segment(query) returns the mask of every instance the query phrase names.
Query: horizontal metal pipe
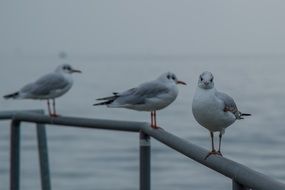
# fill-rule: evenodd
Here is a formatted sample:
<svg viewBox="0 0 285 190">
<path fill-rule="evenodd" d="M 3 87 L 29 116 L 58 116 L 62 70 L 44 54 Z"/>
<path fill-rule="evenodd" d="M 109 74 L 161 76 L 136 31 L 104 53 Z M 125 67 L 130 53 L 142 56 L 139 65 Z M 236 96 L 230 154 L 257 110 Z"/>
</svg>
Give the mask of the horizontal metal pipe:
<svg viewBox="0 0 285 190">
<path fill-rule="evenodd" d="M 271 178 L 240 164 L 223 157 L 214 155 L 209 157 L 205 160 L 205 158 L 209 152 L 205 149 L 200 147 L 169 133 L 162 129 L 153 129 L 150 127 L 145 127 L 142 131 L 177 151 L 194 160 L 222 174 L 234 180 L 243 185 L 257 190 L 280 189 L 285 189 L 285 185 Z"/>
<path fill-rule="evenodd" d="M 144 127 L 150 125 L 147 123 L 141 122 L 119 121 L 115 120 L 93 119 L 84 118 L 72 117 L 66 117 L 62 116 L 58 117 L 52 117 L 36 113 L 29 112 L 29 113 L 20 112 L 15 114 L 14 113 L 13 119 L 25 122 L 41 123 L 44 124 L 59 125 L 73 127 L 88 128 L 92 128 L 110 130 L 126 131 L 131 132 L 138 132 Z"/>
<path fill-rule="evenodd" d="M 23 113 L 31 112 L 32 113 L 44 113 L 44 111 L 42 110 L 20 110 L 18 111 L 0 111 L 0 120 L 2 120 L 13 119 L 13 118 L 16 114 Z"/>
</svg>

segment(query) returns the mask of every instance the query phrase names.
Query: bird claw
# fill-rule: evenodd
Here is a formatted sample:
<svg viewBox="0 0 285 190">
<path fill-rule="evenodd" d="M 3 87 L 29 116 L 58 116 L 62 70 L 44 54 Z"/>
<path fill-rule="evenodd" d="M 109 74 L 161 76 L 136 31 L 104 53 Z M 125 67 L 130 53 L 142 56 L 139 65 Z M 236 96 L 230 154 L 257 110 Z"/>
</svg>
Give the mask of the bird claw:
<svg viewBox="0 0 285 190">
<path fill-rule="evenodd" d="M 203 159 L 206 160 L 209 156 L 213 155 L 217 155 L 223 157 L 222 153 L 220 151 L 212 150 L 212 151 L 208 153 L 206 157 Z"/>
<path fill-rule="evenodd" d="M 222 155 L 221 151 L 217 151 L 218 154 L 216 154 L 222 157 L 224 156 Z"/>
<path fill-rule="evenodd" d="M 156 129 L 162 129 L 162 128 L 156 125 L 151 125 L 151 128 Z"/>
<path fill-rule="evenodd" d="M 60 116 L 60 115 L 52 113 L 53 114 L 48 115 L 51 117 L 56 118 Z"/>
</svg>

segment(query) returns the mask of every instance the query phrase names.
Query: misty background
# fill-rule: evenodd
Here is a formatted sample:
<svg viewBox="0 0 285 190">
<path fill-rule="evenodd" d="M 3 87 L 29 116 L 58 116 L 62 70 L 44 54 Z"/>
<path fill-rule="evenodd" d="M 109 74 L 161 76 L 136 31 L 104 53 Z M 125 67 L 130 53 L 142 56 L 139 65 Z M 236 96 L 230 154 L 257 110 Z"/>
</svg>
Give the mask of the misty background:
<svg viewBox="0 0 285 190">
<path fill-rule="evenodd" d="M 173 1 L 169 0 L 143 1 L 124 0 L 120 1 L 89 0 L 79 1 L 62 0 L 58 1 L 9 1 L 1 0 L 0 5 L 0 25 L 1 29 L 0 42 L 0 51 L 4 54 L 22 53 L 27 54 L 55 54 L 63 50 L 72 54 L 115 55 L 121 54 L 166 55 L 185 55 L 193 54 L 203 55 L 207 54 L 211 55 L 262 54 L 284 55 L 285 50 L 284 35 L 285 29 L 284 24 L 284 10 L 285 2 L 281 0 L 267 1 L 254 0 L 250 1 L 245 0 L 235 1 L 220 0 L 216 1 L 206 0 L 201 1 L 185 0 Z"/>
<path fill-rule="evenodd" d="M 96 98 L 106 96 L 115 91 L 119 91 L 134 87 L 143 82 L 153 80 L 164 72 L 173 71 L 179 79 L 187 82 L 188 86 L 179 88 L 179 96 L 169 107 L 158 112 L 158 124 L 166 130 L 180 137 L 205 148 L 210 149 L 210 141 L 208 131 L 198 125 L 192 115 L 191 104 L 199 74 L 206 70 L 211 71 L 215 77 L 215 87 L 233 96 L 240 110 L 254 116 L 237 122 L 227 129 L 223 140 L 222 149 L 224 156 L 270 176 L 285 183 L 284 118 L 285 96 L 284 64 L 285 60 L 284 1 L 274 1 L 241 0 L 237 1 L 221 0 L 214 1 L 210 0 L 197 1 L 183 0 L 172 1 L 168 0 L 143 1 L 127 0 L 84 0 L 18 1 L 0 0 L 0 96 L 13 92 L 44 74 L 51 72 L 60 64 L 69 62 L 74 68 L 82 70 L 82 74 L 74 75 L 74 85 L 69 92 L 57 100 L 57 109 L 60 115 L 95 118 L 143 121 L 150 121 L 149 113 L 92 106 Z M 138 189 L 139 179 L 139 140 L 137 134 L 123 133 L 86 129 L 66 128 L 58 126 L 47 127 L 52 185 L 53 189 L 68 190 L 89 190 L 94 189 L 107 190 L 116 189 L 129 190 Z M 231 180 L 181 155 L 152 139 L 152 188 L 157 190 L 188 189 L 205 190 L 203 189 L 224 190 L 231 188 Z M 23 124 L 22 132 L 21 173 L 21 189 L 38 190 L 40 187 L 35 129 L 33 125 Z M 0 189 L 9 189 L 9 121 L 1 121 L 0 144 Z M 46 101 L 20 100 L 8 100 L 0 99 L 0 111 L 13 110 L 46 109 Z"/>
</svg>

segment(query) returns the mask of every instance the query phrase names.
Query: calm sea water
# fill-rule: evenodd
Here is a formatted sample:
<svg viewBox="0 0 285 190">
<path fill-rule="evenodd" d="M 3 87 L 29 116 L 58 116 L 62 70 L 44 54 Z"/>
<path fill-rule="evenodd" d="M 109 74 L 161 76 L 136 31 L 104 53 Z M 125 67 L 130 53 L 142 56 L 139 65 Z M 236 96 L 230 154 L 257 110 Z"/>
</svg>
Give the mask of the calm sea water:
<svg viewBox="0 0 285 190">
<path fill-rule="evenodd" d="M 252 113 L 252 117 L 237 122 L 226 130 L 222 148 L 225 157 L 232 159 L 285 183 L 285 130 L 284 125 L 285 91 L 284 68 L 285 57 L 218 57 L 129 57 L 92 59 L 84 57 L 78 58 L 70 58 L 66 61 L 75 67 L 82 70 L 83 74 L 74 75 L 75 84 L 69 93 L 57 100 L 58 112 L 62 115 L 83 117 L 143 121 L 149 121 L 149 113 L 120 109 L 110 109 L 103 107 L 93 107 L 94 99 L 107 95 L 114 91 L 118 91 L 133 87 L 142 82 L 154 79 L 163 72 L 172 71 L 177 74 L 178 78 L 187 82 L 188 86 L 181 86 L 178 98 L 172 105 L 158 113 L 158 122 L 164 129 L 198 145 L 210 149 L 210 141 L 208 132 L 196 123 L 191 113 L 191 104 L 199 73 L 206 70 L 211 71 L 215 76 L 215 84 L 218 89 L 232 95 L 241 111 Z M 53 189 L 62 190 L 92 190 L 96 189 L 105 190 L 129 190 L 138 189 L 139 179 L 139 148 L 138 134 L 86 129 L 69 128 L 58 126 L 47 127 L 52 184 Z M 157 190 L 190 189 L 202 189 L 225 190 L 231 188 L 231 181 L 219 174 L 181 155 L 169 148 L 152 139 L 152 188 Z M 12 92 L 25 84 L 54 69 L 62 60 L 45 57 L 31 57 L 5 58 L 1 57 L 0 84 L 0 95 Z M 21 175 L 21 189 L 40 190 L 39 171 L 36 148 L 35 127 L 24 123 L 22 130 Z M 9 183 L 9 123 L 2 120 L 0 138 L 0 190 L 8 189 Z M 45 102 L 28 100 L 8 101 L 0 99 L 0 110 L 46 109 Z"/>
</svg>

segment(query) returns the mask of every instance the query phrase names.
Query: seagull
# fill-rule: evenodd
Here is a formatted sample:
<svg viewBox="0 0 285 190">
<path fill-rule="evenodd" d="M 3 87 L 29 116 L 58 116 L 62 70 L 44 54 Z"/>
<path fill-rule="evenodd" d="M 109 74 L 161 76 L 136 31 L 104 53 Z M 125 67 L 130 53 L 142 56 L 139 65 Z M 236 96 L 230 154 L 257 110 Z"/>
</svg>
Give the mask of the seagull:
<svg viewBox="0 0 285 190">
<path fill-rule="evenodd" d="M 72 87 L 73 83 L 73 79 L 71 75 L 73 73 L 81 73 L 81 71 L 79 70 L 73 69 L 71 65 L 67 64 L 63 64 L 58 66 L 54 72 L 44 75 L 34 82 L 26 85 L 18 91 L 14 93 L 10 94 L 4 96 L 5 99 L 32 99 L 47 100 L 48 111 L 50 116 L 52 117 L 56 117 L 58 116 L 56 112 L 55 103 L 55 98 L 59 97 L 66 93 Z M 53 109 L 53 113 L 51 110 L 50 103 L 50 99 L 52 99 Z"/>
<path fill-rule="evenodd" d="M 199 124 L 209 130 L 211 138 L 212 144 L 212 151 L 209 152 L 205 159 L 206 159 L 211 155 L 218 155 L 222 156 L 221 151 L 221 144 L 222 136 L 224 133 L 226 128 L 233 124 L 237 120 L 244 119 L 243 116 L 249 116 L 252 114 L 241 113 L 238 109 L 233 98 L 226 94 L 222 92 L 217 91 L 214 85 L 214 78 L 211 72 L 205 72 L 202 73 L 199 77 L 198 84 L 193 100 L 192 105 L 192 110 L 194 117 Z M 219 147 L 218 151 L 215 150 L 214 141 L 214 132 L 219 132 Z"/>
<path fill-rule="evenodd" d="M 186 85 L 186 83 L 177 79 L 176 75 L 170 72 L 168 72 L 161 75 L 155 80 L 148 82 L 142 84 L 137 87 L 130 89 L 120 93 L 114 92 L 112 96 L 96 99 L 99 101 L 103 101 L 98 103 L 94 104 L 94 106 L 101 105 L 105 105 L 111 108 L 125 108 L 134 110 L 139 111 L 144 111 L 151 112 L 151 128 L 157 128 L 156 115 L 156 111 L 164 108 L 171 104 L 176 98 L 178 94 L 178 89 L 177 85 L 179 84 Z"/>
</svg>

